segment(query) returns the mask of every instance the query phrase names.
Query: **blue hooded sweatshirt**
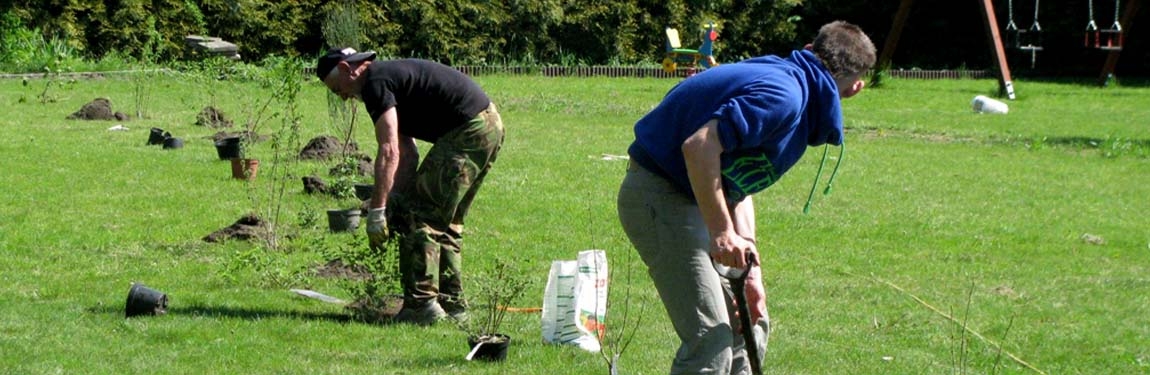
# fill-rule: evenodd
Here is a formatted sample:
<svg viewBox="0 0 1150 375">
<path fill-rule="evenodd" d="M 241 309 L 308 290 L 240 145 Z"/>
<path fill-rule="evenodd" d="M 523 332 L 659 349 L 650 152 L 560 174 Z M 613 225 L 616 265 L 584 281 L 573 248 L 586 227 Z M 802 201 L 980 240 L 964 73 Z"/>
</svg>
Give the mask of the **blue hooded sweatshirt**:
<svg viewBox="0 0 1150 375">
<path fill-rule="evenodd" d="M 764 56 L 710 68 L 675 85 L 658 106 L 636 123 L 634 130 L 636 138 L 628 150 L 632 160 L 647 169 L 668 179 L 690 198 L 694 199 L 681 146 L 685 140 L 713 118 L 718 120 L 718 134 L 724 150 L 721 156 L 721 172 L 726 198 L 731 202 L 736 202 L 773 184 L 799 160 L 808 147 L 826 144 L 841 145 L 843 138 L 842 115 L 838 90 L 832 75 L 812 52 L 798 49 L 788 57 Z"/>
</svg>

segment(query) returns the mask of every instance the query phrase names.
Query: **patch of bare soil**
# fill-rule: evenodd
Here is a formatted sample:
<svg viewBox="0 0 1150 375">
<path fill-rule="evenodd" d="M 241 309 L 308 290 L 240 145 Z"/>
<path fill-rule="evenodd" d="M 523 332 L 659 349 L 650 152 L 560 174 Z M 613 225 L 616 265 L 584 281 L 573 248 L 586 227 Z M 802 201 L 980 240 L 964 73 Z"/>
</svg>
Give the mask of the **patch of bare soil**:
<svg viewBox="0 0 1150 375">
<path fill-rule="evenodd" d="M 310 140 L 304 147 L 299 154 L 299 158 L 303 160 L 328 160 L 344 153 L 358 153 L 358 146 L 354 141 L 349 143 L 345 150 L 341 141 L 337 138 L 333 136 L 325 136 L 316 137 Z"/>
<path fill-rule="evenodd" d="M 110 100 L 106 98 L 97 98 L 86 104 L 79 110 L 66 117 L 66 119 L 73 120 L 112 120 L 125 121 L 129 120 L 129 116 L 120 112 L 113 112 Z"/>
<path fill-rule="evenodd" d="M 226 117 L 224 113 L 215 107 L 207 106 L 198 114 L 195 124 L 200 126 L 204 126 L 216 129 L 221 128 L 230 128 L 234 126 L 234 122 Z"/>
<path fill-rule="evenodd" d="M 254 214 L 248 214 L 238 219 L 234 224 L 216 231 L 204 237 L 202 240 L 211 243 L 218 243 L 229 239 L 244 240 L 258 239 L 264 240 L 268 234 L 268 223 Z"/>
<path fill-rule="evenodd" d="M 852 128 L 848 130 L 852 135 L 857 135 L 863 139 L 879 139 L 891 137 L 906 137 L 933 143 L 952 143 L 973 142 L 977 139 L 952 134 L 942 133 L 934 133 L 918 131 L 911 131 L 895 129 L 869 128 Z"/>
<path fill-rule="evenodd" d="M 345 307 L 352 315 L 355 320 L 367 323 L 380 323 L 384 324 L 392 322 L 392 320 L 398 313 L 403 306 L 402 296 L 394 295 L 387 295 L 387 296 L 368 298 L 358 300 L 349 304 Z"/>
</svg>

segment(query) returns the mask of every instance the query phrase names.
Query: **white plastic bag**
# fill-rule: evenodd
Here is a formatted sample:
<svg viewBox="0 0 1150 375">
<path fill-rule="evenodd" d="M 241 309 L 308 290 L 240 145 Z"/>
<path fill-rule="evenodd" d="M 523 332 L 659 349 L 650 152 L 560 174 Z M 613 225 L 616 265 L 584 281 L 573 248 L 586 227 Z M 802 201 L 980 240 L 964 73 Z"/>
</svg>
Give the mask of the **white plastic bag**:
<svg viewBox="0 0 1150 375">
<path fill-rule="evenodd" d="M 971 105 L 974 112 L 979 113 L 1002 114 L 1007 114 L 1009 110 L 1008 104 L 982 95 L 978 95 L 972 100 Z"/>
<path fill-rule="evenodd" d="M 608 278 L 606 253 L 601 250 L 586 250 L 579 252 L 577 260 L 553 261 L 544 295 L 541 321 L 543 340 L 547 343 L 576 345 L 582 349 L 592 352 L 597 352 L 601 349 L 599 341 L 605 331 L 604 319 L 606 313 Z"/>
</svg>

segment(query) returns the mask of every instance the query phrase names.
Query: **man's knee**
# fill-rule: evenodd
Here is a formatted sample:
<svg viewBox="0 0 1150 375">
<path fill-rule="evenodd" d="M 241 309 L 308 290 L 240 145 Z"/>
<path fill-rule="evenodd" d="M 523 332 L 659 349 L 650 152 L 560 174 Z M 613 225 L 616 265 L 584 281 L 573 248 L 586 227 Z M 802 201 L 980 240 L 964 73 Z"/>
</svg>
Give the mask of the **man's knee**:
<svg viewBox="0 0 1150 375">
<path fill-rule="evenodd" d="M 689 341 L 685 341 L 676 356 L 671 373 L 676 374 L 729 374 L 733 357 L 732 350 L 734 339 L 730 326 L 725 325 L 708 331 Z"/>
</svg>

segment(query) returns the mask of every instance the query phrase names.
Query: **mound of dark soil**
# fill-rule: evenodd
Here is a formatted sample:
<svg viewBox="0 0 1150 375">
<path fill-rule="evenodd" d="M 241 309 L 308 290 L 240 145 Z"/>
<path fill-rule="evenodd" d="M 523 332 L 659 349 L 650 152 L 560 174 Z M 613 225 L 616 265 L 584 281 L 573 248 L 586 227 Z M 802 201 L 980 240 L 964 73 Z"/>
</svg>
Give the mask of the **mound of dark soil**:
<svg viewBox="0 0 1150 375">
<path fill-rule="evenodd" d="M 216 231 L 204 237 L 203 241 L 211 243 L 217 243 L 232 239 L 241 240 L 264 239 L 267 234 L 268 223 L 254 214 L 247 214 L 233 224 L 229 226 Z"/>
<path fill-rule="evenodd" d="M 65 118 L 71 120 L 77 119 L 82 120 L 110 120 L 127 121 L 130 117 L 120 112 L 113 112 L 111 106 L 110 100 L 106 98 L 97 98 L 81 107 L 81 109 Z"/>
<path fill-rule="evenodd" d="M 301 178 L 303 183 L 305 193 L 310 194 L 328 194 L 329 192 L 328 186 L 326 184 L 322 179 L 316 176 L 306 176 Z"/>
<path fill-rule="evenodd" d="M 345 150 L 341 142 L 337 137 L 324 135 L 313 138 L 304 147 L 299 154 L 299 158 L 303 160 L 329 160 L 346 152 L 351 153 L 358 153 L 358 146 L 354 141 L 350 142 Z"/>
<path fill-rule="evenodd" d="M 223 112 L 216 108 L 211 106 L 207 106 L 197 116 L 195 124 L 200 126 L 204 126 L 212 128 L 230 128 L 234 126 L 234 122 L 226 117 Z"/>
</svg>

